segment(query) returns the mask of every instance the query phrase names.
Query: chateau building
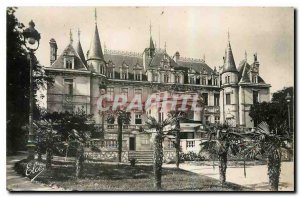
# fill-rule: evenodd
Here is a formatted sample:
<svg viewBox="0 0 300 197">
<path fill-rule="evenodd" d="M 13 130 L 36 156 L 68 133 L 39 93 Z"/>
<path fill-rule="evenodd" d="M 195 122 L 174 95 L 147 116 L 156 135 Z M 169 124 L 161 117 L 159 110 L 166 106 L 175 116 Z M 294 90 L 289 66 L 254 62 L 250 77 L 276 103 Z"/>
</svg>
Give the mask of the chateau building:
<svg viewBox="0 0 300 197">
<path fill-rule="evenodd" d="M 183 150 L 195 150 L 196 144 L 195 140 L 200 139 L 202 135 L 201 130 L 206 123 L 222 123 L 226 121 L 238 127 L 251 128 L 255 126 L 249 115 L 250 106 L 256 102 L 270 101 L 270 85 L 263 80 L 259 73 L 260 64 L 256 53 L 251 65 L 245 53 L 245 59 L 236 66 L 229 38 L 227 46 L 223 65 L 211 68 L 204 59 L 183 58 L 178 51 L 173 55 L 168 54 L 166 48 L 162 49 L 155 46 L 150 32 L 149 45 L 140 53 L 102 49 L 97 23 L 96 22 L 89 50 L 85 54 L 81 45 L 79 31 L 78 40 L 75 44 L 71 35 L 69 43 L 60 55 L 57 54 L 58 44 L 54 39 L 50 39 L 50 67 L 46 67 L 46 73 L 54 77 L 55 85 L 47 90 L 47 111 L 52 112 L 75 111 L 79 109 L 84 110 L 88 114 L 92 113 L 97 124 L 101 125 L 99 131 L 103 134 L 100 146 L 111 148 L 116 147 L 117 124 L 108 120 L 106 114 L 97 107 L 99 97 L 104 94 L 114 95 L 124 95 L 129 102 L 137 95 L 141 95 L 143 106 L 150 95 L 162 92 L 188 93 L 201 95 L 204 106 L 201 112 L 188 112 L 187 121 L 181 124 Z M 130 111 L 131 117 L 131 123 L 124 125 L 123 146 L 130 150 L 151 150 L 151 135 L 137 132 L 145 122 L 149 110 L 134 109 Z M 167 112 L 160 113 L 152 116 L 162 119 L 167 118 Z M 171 138 L 165 142 L 165 149 L 172 148 Z"/>
</svg>

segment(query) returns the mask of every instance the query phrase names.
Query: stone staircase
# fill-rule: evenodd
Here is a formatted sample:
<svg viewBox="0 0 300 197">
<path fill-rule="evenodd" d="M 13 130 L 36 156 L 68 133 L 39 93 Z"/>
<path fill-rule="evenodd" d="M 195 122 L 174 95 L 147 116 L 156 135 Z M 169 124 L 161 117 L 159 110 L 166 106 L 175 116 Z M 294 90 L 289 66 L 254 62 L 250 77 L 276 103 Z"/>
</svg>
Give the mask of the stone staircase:
<svg viewBox="0 0 300 197">
<path fill-rule="evenodd" d="M 152 164 L 153 162 L 153 151 L 151 150 L 147 151 L 137 151 L 129 152 L 129 160 L 133 158 L 136 159 L 136 163 L 139 164 Z"/>
</svg>

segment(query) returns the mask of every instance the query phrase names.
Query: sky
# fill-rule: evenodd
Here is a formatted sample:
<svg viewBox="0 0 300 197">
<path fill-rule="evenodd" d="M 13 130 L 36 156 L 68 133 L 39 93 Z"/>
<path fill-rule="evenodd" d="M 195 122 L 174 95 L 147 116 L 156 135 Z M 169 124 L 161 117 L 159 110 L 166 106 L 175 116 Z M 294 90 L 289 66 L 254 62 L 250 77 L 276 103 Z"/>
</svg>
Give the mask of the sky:
<svg viewBox="0 0 300 197">
<path fill-rule="evenodd" d="M 260 75 L 267 83 L 271 84 L 271 93 L 294 84 L 294 10 L 290 8 L 237 7 L 233 8 L 227 7 L 97 7 L 97 20 L 102 48 L 104 47 L 104 42 L 107 49 L 129 51 L 142 53 L 149 44 L 149 32 L 150 20 L 152 25 L 152 36 L 157 45 L 163 48 L 166 42 L 167 53 L 172 56 L 178 50 L 182 57 L 199 58 L 205 57 L 206 63 L 212 68 L 221 66 L 228 40 L 228 30 L 230 35 L 230 40 L 236 65 L 245 58 L 245 50 L 247 54 L 247 59 L 250 65 L 253 61 L 253 54 L 257 52 L 260 65 Z M 71 29 L 74 42 L 78 40 L 78 29 L 80 29 L 80 39 L 85 54 L 89 47 L 95 27 L 94 7 L 19 7 L 16 13 L 16 17 L 27 26 L 31 19 L 35 22 L 36 28 L 41 34 L 41 43 L 36 55 L 42 65 L 49 66 L 50 56 L 49 40 L 54 37 L 58 46 L 58 55 L 62 52 L 69 42 Z"/>
</svg>

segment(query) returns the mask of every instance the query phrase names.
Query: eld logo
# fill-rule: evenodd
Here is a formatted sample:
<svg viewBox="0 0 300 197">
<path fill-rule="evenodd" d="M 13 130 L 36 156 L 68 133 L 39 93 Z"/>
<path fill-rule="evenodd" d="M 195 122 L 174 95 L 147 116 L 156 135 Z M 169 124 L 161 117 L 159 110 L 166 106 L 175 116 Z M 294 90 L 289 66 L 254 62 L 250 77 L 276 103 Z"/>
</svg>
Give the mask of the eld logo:
<svg viewBox="0 0 300 197">
<path fill-rule="evenodd" d="M 25 171 L 25 175 L 30 178 L 31 178 L 31 182 L 32 181 L 42 173 L 45 169 L 45 165 L 44 163 L 33 160 L 28 163 L 27 163 Z"/>
</svg>

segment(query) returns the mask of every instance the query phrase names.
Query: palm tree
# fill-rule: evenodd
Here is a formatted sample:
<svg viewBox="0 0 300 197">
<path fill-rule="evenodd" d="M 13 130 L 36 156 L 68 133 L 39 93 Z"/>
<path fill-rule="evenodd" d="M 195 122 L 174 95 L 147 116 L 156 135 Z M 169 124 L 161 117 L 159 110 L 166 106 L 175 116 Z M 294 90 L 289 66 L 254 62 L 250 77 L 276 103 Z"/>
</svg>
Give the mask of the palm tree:
<svg viewBox="0 0 300 197">
<path fill-rule="evenodd" d="M 175 140 L 175 144 L 174 142 L 176 153 L 176 167 L 179 168 L 180 160 L 180 121 L 186 117 L 186 113 L 185 113 L 181 111 L 170 111 L 169 114 L 173 122 L 171 124 L 175 126 L 174 130 Z"/>
<path fill-rule="evenodd" d="M 282 148 L 286 149 L 291 152 L 291 148 L 288 147 L 288 143 L 289 143 L 291 139 L 288 132 L 288 127 L 286 121 L 272 130 L 271 131 L 268 124 L 262 121 L 255 130 L 254 128 L 251 132 L 245 134 L 246 140 L 248 138 L 246 147 L 244 151 L 247 158 L 256 159 L 259 155 L 267 159 L 267 163 L 269 180 L 270 190 L 273 191 L 278 191 L 279 180 L 281 169 L 281 157 L 282 153 L 281 152 Z"/>
<path fill-rule="evenodd" d="M 218 158 L 219 162 L 219 178 L 222 185 L 226 182 L 226 178 L 227 162 L 229 154 L 236 155 L 240 150 L 239 145 L 240 141 L 243 137 L 232 128 L 225 124 L 226 125 L 218 125 L 208 126 L 207 130 L 208 134 L 208 140 L 201 143 L 200 145 L 202 146 L 200 152 L 201 153 L 205 152 L 212 156 L 210 157 L 213 158 Z"/>
<path fill-rule="evenodd" d="M 119 111 L 116 111 L 117 118 L 118 130 L 118 135 L 117 139 L 118 143 L 118 161 L 121 162 L 122 160 L 122 144 L 123 136 L 122 138 L 123 132 L 123 125 L 125 124 L 129 124 L 131 119 L 130 112 L 128 112 L 121 110 L 117 110 Z"/>
<path fill-rule="evenodd" d="M 163 148 L 162 143 L 166 135 L 170 134 L 170 132 L 168 131 L 164 131 L 165 127 L 171 124 L 171 119 L 167 119 L 162 121 L 157 121 L 154 117 L 150 116 L 151 117 L 148 117 L 146 122 L 145 122 L 147 126 L 150 130 L 154 129 L 154 143 L 153 162 L 154 182 L 154 188 L 157 189 L 161 189 L 161 180 L 162 172 L 163 154 Z"/>
</svg>

